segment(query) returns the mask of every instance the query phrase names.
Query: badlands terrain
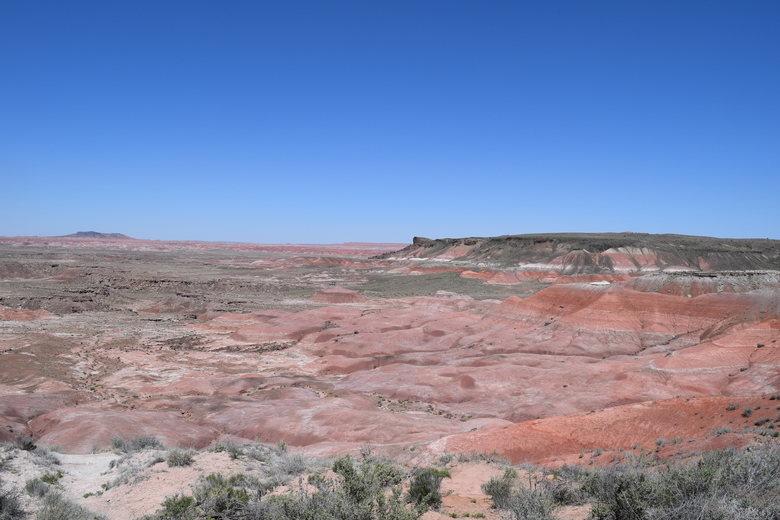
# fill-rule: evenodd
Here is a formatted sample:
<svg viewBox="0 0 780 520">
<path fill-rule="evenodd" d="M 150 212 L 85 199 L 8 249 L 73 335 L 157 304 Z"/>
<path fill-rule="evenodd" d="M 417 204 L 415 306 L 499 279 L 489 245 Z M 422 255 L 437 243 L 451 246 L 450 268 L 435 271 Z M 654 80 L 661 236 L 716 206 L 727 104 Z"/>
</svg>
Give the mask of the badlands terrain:
<svg viewBox="0 0 780 520">
<path fill-rule="evenodd" d="M 780 418 L 780 242 L 627 233 L 535 235 L 437 240 L 415 238 L 412 244 L 267 245 L 136 240 L 118 234 L 80 233 L 67 237 L 0 237 L 0 439 L 14 455 L 15 472 L 3 480 L 23 486 L 39 464 L 18 445 L 25 442 L 59 451 L 66 494 L 110 518 L 136 518 L 156 510 L 166 496 L 185 492 L 202 471 L 239 471 L 243 458 L 231 458 L 217 446 L 284 446 L 283 452 L 319 459 L 371 451 L 410 467 L 447 462 L 451 477 L 441 515 L 495 515 L 480 485 L 503 470 L 491 460 L 548 467 L 610 465 L 632 456 L 681 461 L 715 449 L 776 444 Z M 100 491 L 118 457 L 116 439 L 133 439 L 152 436 L 165 446 L 199 450 L 193 465 Z M 590 510 L 572 508 L 563 518 L 585 518 Z"/>
</svg>

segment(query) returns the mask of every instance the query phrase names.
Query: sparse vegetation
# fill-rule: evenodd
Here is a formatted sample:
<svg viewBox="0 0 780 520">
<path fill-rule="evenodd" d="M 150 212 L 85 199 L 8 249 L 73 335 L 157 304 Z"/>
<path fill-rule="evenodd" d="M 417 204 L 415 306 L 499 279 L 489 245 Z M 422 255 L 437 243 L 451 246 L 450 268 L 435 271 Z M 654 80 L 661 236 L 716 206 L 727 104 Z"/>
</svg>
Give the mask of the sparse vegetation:
<svg viewBox="0 0 780 520">
<path fill-rule="evenodd" d="M 34 478 L 27 481 L 25 485 L 25 490 L 30 496 L 34 497 L 41 498 L 49 492 L 50 485 L 38 478 Z"/>
<path fill-rule="evenodd" d="M 22 507 L 20 498 L 18 492 L 4 489 L 2 480 L 0 480 L 0 520 L 16 520 L 28 517 L 25 511 Z"/>
<path fill-rule="evenodd" d="M 231 440 L 227 440 L 214 446 L 213 451 L 218 452 L 226 452 L 230 455 L 231 459 L 238 459 L 244 452 L 243 447 Z"/>
<path fill-rule="evenodd" d="M 313 468 L 314 463 L 298 454 L 291 454 L 284 450 L 277 450 L 270 458 L 270 462 L 266 472 L 266 486 L 270 488 L 287 484 L 293 478 Z"/>
<path fill-rule="evenodd" d="M 55 492 L 48 492 L 43 499 L 43 505 L 36 515 L 36 520 L 105 520 L 104 516 L 95 514 L 84 508 L 74 503 L 59 493 Z"/>
<path fill-rule="evenodd" d="M 177 467 L 188 466 L 192 464 L 194 460 L 193 456 L 194 452 L 190 450 L 174 449 L 168 453 L 167 462 L 170 467 Z"/>
<path fill-rule="evenodd" d="M 112 439 L 112 448 L 117 451 L 124 453 L 131 453 L 147 449 L 164 449 L 164 445 L 156 437 L 150 436 L 141 436 L 133 439 L 115 438 Z"/>
<path fill-rule="evenodd" d="M 193 497 L 175 496 L 166 500 L 161 509 L 146 520 L 183 520 L 213 518 L 243 520 L 417 520 L 427 508 L 424 504 L 413 506 L 403 496 L 400 485 L 406 477 L 406 473 L 394 464 L 368 457 L 356 462 L 351 457 L 342 457 L 334 462 L 331 469 L 339 478 L 331 478 L 317 472 L 309 477 L 309 485 L 294 486 L 288 494 L 270 495 L 258 479 L 244 475 L 225 476 L 221 475 L 208 475 L 195 487 Z M 425 498 L 430 495 L 428 488 L 432 481 L 424 477 Z M 435 470 L 440 473 L 423 472 L 434 477 L 443 472 Z M 287 455 L 280 451 L 279 457 L 283 458 Z"/>
<path fill-rule="evenodd" d="M 211 474 L 201 479 L 200 483 L 194 488 L 194 499 L 205 518 L 226 518 L 239 517 L 249 500 L 249 495 L 243 487 L 237 487 L 237 482 L 227 479 L 220 474 Z"/>
<path fill-rule="evenodd" d="M 509 464 L 509 460 L 505 457 L 494 452 L 490 454 L 474 452 L 469 453 L 461 453 L 457 455 L 457 462 L 485 462 L 505 465 Z"/>
<path fill-rule="evenodd" d="M 728 450 L 704 454 L 700 460 L 692 464 L 673 464 L 652 472 L 636 466 L 622 466 L 585 472 L 582 477 L 582 488 L 594 502 L 592 520 L 647 519 L 691 520 L 704 518 L 721 519 L 775 519 L 780 515 L 780 446 L 766 446 L 744 451 Z"/>
<path fill-rule="evenodd" d="M 143 461 L 134 458 L 128 454 L 117 460 L 111 462 L 110 467 L 117 469 L 118 475 L 112 481 L 102 484 L 101 487 L 105 490 L 122 485 L 131 484 L 141 481 L 145 478 L 145 470 L 147 466 Z"/>
<path fill-rule="evenodd" d="M 39 463 L 41 463 L 47 466 L 55 466 L 60 464 L 59 458 L 48 448 L 39 445 L 32 449 L 31 453 L 37 457 Z"/>
</svg>

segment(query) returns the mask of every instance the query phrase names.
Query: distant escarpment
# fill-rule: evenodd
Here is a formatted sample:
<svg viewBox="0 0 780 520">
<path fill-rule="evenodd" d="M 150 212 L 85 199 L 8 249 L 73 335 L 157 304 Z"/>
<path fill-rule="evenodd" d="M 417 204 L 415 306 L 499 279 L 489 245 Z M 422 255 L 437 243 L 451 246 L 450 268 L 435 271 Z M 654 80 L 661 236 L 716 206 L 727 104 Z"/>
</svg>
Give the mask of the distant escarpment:
<svg viewBox="0 0 780 520">
<path fill-rule="evenodd" d="M 665 234 L 625 233 L 560 233 L 556 234 L 532 234 L 483 237 L 431 239 L 419 237 L 413 238 L 413 244 L 399 251 L 382 255 L 383 258 L 409 258 L 437 260 L 448 260 L 480 265 L 550 270 L 565 274 L 655 271 L 719 271 L 780 270 L 780 241 L 767 239 L 733 239 Z"/>
<path fill-rule="evenodd" d="M 93 231 L 80 231 L 75 233 L 64 235 L 63 238 L 90 238 L 113 239 L 130 239 L 133 238 L 121 233 L 105 233 Z"/>
</svg>

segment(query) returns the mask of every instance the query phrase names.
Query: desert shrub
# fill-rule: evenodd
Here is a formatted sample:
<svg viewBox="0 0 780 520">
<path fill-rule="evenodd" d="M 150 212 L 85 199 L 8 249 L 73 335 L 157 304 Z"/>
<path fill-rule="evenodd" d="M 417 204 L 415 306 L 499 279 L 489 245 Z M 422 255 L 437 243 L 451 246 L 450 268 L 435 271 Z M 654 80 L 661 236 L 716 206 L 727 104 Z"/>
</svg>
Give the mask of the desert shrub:
<svg viewBox="0 0 780 520">
<path fill-rule="evenodd" d="M 590 493 L 596 500 L 591 513 L 591 519 L 596 520 L 640 520 L 645 519 L 645 505 L 648 496 L 647 481 L 644 473 L 625 472 L 618 470 L 605 470 L 594 474 L 584 482 L 583 487 L 585 491 Z"/>
<path fill-rule="evenodd" d="M 356 520 L 417 520 L 422 514 L 426 507 L 414 508 L 408 506 L 401 493 L 400 484 L 404 478 L 404 472 L 393 464 L 383 461 L 366 458 L 359 462 L 354 461 L 351 457 L 342 457 L 334 462 L 332 470 L 341 477 L 336 481 L 319 476 L 313 476 L 309 481 L 317 488 L 316 492 L 310 492 L 303 488 L 288 495 L 270 496 L 262 500 L 250 503 L 247 508 L 247 518 L 253 520 L 307 520 L 311 519 Z"/>
<path fill-rule="evenodd" d="M 56 485 L 63 476 L 63 474 L 59 471 L 55 472 L 48 472 L 41 476 L 40 479 L 43 482 L 50 485 Z"/>
<path fill-rule="evenodd" d="M 517 472 L 511 468 L 506 470 L 501 477 L 494 477 L 480 487 L 486 495 L 490 496 L 493 502 L 493 507 L 499 509 L 506 509 L 508 505 L 517 476 Z"/>
<path fill-rule="evenodd" d="M 382 490 L 388 487 L 396 486 L 402 482 L 404 475 L 402 471 L 394 465 L 380 461 L 365 462 L 361 464 L 356 464 L 351 457 L 342 457 L 334 462 L 332 470 L 343 478 L 343 489 L 347 496 L 355 503 L 361 503 L 370 502 L 373 496 L 377 495 Z"/>
<path fill-rule="evenodd" d="M 167 462 L 170 467 L 175 467 L 188 466 L 192 464 L 194 460 L 193 456 L 193 452 L 190 450 L 172 449 L 168 454 L 167 458 Z"/>
<path fill-rule="evenodd" d="M 34 497 L 41 498 L 49 492 L 50 486 L 39 478 L 35 478 L 26 481 L 25 485 L 25 489 L 29 495 Z"/>
<path fill-rule="evenodd" d="M 542 480 L 539 484 L 543 486 L 546 492 L 552 499 L 556 505 L 576 505 L 586 503 L 587 497 L 578 485 L 574 485 L 572 481 L 556 474 L 554 478 Z"/>
<path fill-rule="evenodd" d="M 4 484 L 0 480 L 0 520 L 16 520 L 26 518 L 27 514 L 22 507 L 20 498 L 18 492 L 11 490 L 6 490 L 1 486 Z"/>
<path fill-rule="evenodd" d="M 146 472 L 147 464 L 138 458 L 134 458 L 128 454 L 115 461 L 111 461 L 110 468 L 116 469 L 116 476 L 110 481 L 102 485 L 104 489 L 108 489 L 124 485 L 131 485 L 146 479 Z"/>
<path fill-rule="evenodd" d="M 306 459 L 300 455 L 289 455 L 285 453 L 274 461 L 274 468 L 287 475 L 294 476 L 298 475 L 306 471 L 309 465 Z"/>
<path fill-rule="evenodd" d="M 243 447 L 243 453 L 248 457 L 263 462 L 267 462 L 283 454 L 282 450 L 278 446 L 274 446 L 263 444 L 254 444 L 256 445 L 246 446 Z"/>
<path fill-rule="evenodd" d="M 419 506 L 436 509 L 441 505 L 442 497 L 440 491 L 440 486 L 443 479 L 451 477 L 449 472 L 430 467 L 418 469 L 415 473 L 410 483 L 409 492 L 409 500 Z"/>
<path fill-rule="evenodd" d="M 441 456 L 440 456 L 438 461 L 440 465 L 445 466 L 453 461 L 456 458 L 451 454 L 448 453 Z"/>
<path fill-rule="evenodd" d="M 242 447 L 234 441 L 230 440 L 226 440 L 214 446 L 213 451 L 216 452 L 227 452 L 231 459 L 236 459 L 240 457 L 243 453 Z"/>
<path fill-rule="evenodd" d="M 155 436 L 141 436 L 133 439 L 115 438 L 112 439 L 112 448 L 124 453 L 131 453 L 147 449 L 164 449 L 164 445 Z"/>
<path fill-rule="evenodd" d="M 14 439 L 14 443 L 16 447 L 22 450 L 27 451 L 32 451 L 36 449 L 36 445 L 32 437 L 24 434 L 17 434 Z"/>
<path fill-rule="evenodd" d="M 555 516 L 553 515 L 556 505 L 554 500 L 548 489 L 540 485 L 536 482 L 532 482 L 528 488 L 522 486 L 518 487 L 515 492 L 508 497 L 505 509 L 509 512 L 511 520 L 554 520 Z"/>
<path fill-rule="evenodd" d="M 595 501 L 591 517 L 595 520 L 688 520 L 701 519 L 768 520 L 780 517 L 780 446 L 767 445 L 743 451 L 728 450 L 706 453 L 695 464 L 673 464 L 652 472 L 639 467 L 618 466 L 612 468 L 588 471 L 582 477 L 582 487 Z"/>
<path fill-rule="evenodd" d="M 336 520 L 417 520 L 422 514 L 415 509 L 407 507 L 398 488 L 386 495 L 381 493 L 373 496 L 371 502 L 354 502 L 339 487 L 335 486 L 309 493 L 302 491 L 289 495 L 276 495 L 264 500 L 251 503 L 246 510 L 248 520 L 317 520 L 321 519 Z"/>
<path fill-rule="evenodd" d="M 279 451 L 274 454 L 266 470 L 266 487 L 271 488 L 287 484 L 292 478 L 312 469 L 314 465 L 312 461 L 297 454 L 290 454 L 285 451 Z"/>
<path fill-rule="evenodd" d="M 41 446 L 37 446 L 32 452 L 34 455 L 38 457 L 39 461 L 46 465 L 59 465 L 60 461 L 58 457 L 52 453 L 50 449 Z"/>
<path fill-rule="evenodd" d="M 151 517 L 155 520 L 193 520 L 198 519 L 195 498 L 181 495 L 176 495 L 166 498 L 162 504 L 161 508 L 156 514 Z"/>
<path fill-rule="evenodd" d="M 750 417 L 752 415 L 753 411 L 753 409 L 749 408 L 745 408 L 742 413 L 741 415 L 746 418 Z"/>
<path fill-rule="evenodd" d="M 256 478 L 242 474 L 225 477 L 221 475 L 208 475 L 197 485 L 191 502 L 184 497 L 173 497 L 164 503 L 162 508 L 147 520 L 199 519 L 248 520 L 416 520 L 422 515 L 422 511 L 408 505 L 401 492 L 400 484 L 405 476 L 403 471 L 388 462 L 367 459 L 357 462 L 347 456 L 333 463 L 333 470 L 338 477 L 328 478 L 320 474 L 311 476 L 309 482 L 315 487 L 297 486 L 284 495 L 267 495 L 257 494 L 253 499 L 248 491 L 259 485 Z"/>
<path fill-rule="evenodd" d="M 201 479 L 194 489 L 194 498 L 206 518 L 238 518 L 241 512 L 249 501 L 249 495 L 245 489 L 232 485 L 229 480 L 220 474 L 211 474 Z"/>
<path fill-rule="evenodd" d="M 36 520 L 104 520 L 103 515 L 97 515 L 69 500 L 60 494 L 55 492 L 48 492 L 43 499 L 43 506 L 38 512 L 36 516 Z"/>
</svg>

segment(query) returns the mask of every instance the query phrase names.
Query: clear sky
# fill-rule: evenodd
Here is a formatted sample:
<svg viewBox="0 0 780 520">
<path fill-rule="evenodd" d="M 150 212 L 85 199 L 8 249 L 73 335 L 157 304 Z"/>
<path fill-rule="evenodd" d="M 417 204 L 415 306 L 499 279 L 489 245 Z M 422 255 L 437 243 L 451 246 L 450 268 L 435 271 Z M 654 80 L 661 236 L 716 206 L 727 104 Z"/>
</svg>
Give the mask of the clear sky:
<svg viewBox="0 0 780 520">
<path fill-rule="evenodd" d="M 67 1 L 7 0 L 0 3 L 0 235 L 59 235 L 81 230 L 121 232 L 140 238 L 280 242 L 409 241 L 413 235 L 436 237 L 564 231 L 644 231 L 738 237 L 780 237 L 780 1 L 468 1 L 448 0 L 272 1 Z"/>
</svg>

